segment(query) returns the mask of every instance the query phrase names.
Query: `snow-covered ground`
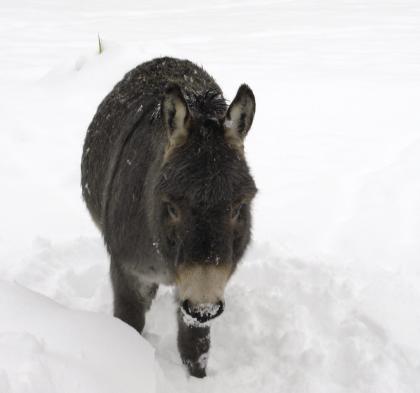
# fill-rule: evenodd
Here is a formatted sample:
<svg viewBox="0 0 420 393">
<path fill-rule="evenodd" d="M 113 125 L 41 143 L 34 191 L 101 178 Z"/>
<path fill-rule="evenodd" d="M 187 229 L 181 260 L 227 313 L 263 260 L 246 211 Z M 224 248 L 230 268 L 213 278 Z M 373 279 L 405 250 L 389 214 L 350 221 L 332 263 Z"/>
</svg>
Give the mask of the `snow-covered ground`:
<svg viewBox="0 0 420 393">
<path fill-rule="evenodd" d="M 151 392 L 288 392 L 329 393 L 420 392 L 420 110 L 420 3 L 416 0 L 233 1 L 106 0 L 102 1 L 1 0 L 0 5 L 0 279 L 0 393 Z M 260 193 L 255 204 L 254 242 L 226 293 L 226 312 L 214 322 L 208 377 L 203 381 L 187 377 L 176 350 L 175 306 L 170 288 L 162 288 L 149 314 L 144 339 L 112 316 L 107 254 L 80 198 L 79 165 L 84 133 L 101 99 L 130 67 L 161 54 L 191 59 L 205 66 L 222 87 L 231 100 L 241 82 L 248 82 L 257 98 L 257 115 L 245 146 Z M 97 55 L 97 33 L 104 39 L 104 53 Z"/>
</svg>

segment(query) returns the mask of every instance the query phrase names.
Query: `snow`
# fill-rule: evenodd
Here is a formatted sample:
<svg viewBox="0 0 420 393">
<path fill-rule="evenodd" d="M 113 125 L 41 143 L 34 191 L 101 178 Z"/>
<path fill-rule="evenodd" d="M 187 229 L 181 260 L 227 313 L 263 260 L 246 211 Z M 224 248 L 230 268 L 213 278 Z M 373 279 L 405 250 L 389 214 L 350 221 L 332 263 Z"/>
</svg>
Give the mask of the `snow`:
<svg viewBox="0 0 420 393">
<path fill-rule="evenodd" d="M 202 327 L 211 326 L 212 320 L 223 312 L 223 306 L 220 302 L 219 304 L 204 303 L 194 307 L 187 305 L 185 306 L 188 307 L 188 313 L 183 306 L 181 309 L 181 313 L 183 320 L 187 326 Z"/>
<path fill-rule="evenodd" d="M 0 120 L 0 178 L 2 182 L 0 204 L 0 393 L 65 392 L 263 392 L 360 393 L 383 392 L 414 393 L 420 391 L 420 146 L 418 105 L 420 98 L 420 7 L 416 0 L 241 1 L 187 2 L 118 0 L 93 1 L 3 0 L 0 15 Z M 202 64 L 216 79 L 231 101 L 241 83 L 247 83 L 255 92 L 257 108 L 253 127 L 245 141 L 245 148 L 259 191 L 254 208 L 253 243 L 225 293 L 225 312 L 211 323 L 212 344 L 208 357 L 208 377 L 202 381 L 187 376 L 176 347 L 176 309 L 171 288 L 162 287 L 147 317 L 144 338 L 113 317 L 108 260 L 102 241 L 82 202 L 79 169 L 84 133 L 99 103 L 123 74 L 138 63 L 162 54 L 188 58 Z M 103 54 L 97 55 L 98 32 L 103 44 Z"/>
<path fill-rule="evenodd" d="M 0 281 L 0 312 L 2 316 L 2 323 L 0 329 L 0 364 L 1 374 L 0 385 L 2 393 L 14 392 L 19 393 L 29 392 L 33 393 L 66 392 L 120 392 L 122 380 L 125 392 L 155 391 L 156 385 L 154 367 L 154 349 L 132 329 L 128 329 L 122 322 L 102 314 L 68 310 L 49 299 L 16 285 Z"/>
<path fill-rule="evenodd" d="M 194 327 L 202 327 L 211 326 L 211 320 L 203 322 L 199 321 L 195 318 L 187 313 L 184 309 L 181 309 L 181 314 L 184 322 L 187 326 Z"/>
</svg>

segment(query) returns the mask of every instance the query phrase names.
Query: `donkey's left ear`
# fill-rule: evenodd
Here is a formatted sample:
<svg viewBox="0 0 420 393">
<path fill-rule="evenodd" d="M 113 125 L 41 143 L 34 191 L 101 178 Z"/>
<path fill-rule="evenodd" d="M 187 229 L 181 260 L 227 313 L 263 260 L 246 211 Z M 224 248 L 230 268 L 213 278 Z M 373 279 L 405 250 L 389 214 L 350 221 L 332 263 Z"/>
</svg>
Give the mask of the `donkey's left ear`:
<svg viewBox="0 0 420 393">
<path fill-rule="evenodd" d="M 228 141 L 237 145 L 241 145 L 252 124 L 256 107 L 255 98 L 253 93 L 249 86 L 242 84 L 239 88 L 237 93 L 227 112 L 224 123 L 225 131 L 225 136 Z"/>
</svg>

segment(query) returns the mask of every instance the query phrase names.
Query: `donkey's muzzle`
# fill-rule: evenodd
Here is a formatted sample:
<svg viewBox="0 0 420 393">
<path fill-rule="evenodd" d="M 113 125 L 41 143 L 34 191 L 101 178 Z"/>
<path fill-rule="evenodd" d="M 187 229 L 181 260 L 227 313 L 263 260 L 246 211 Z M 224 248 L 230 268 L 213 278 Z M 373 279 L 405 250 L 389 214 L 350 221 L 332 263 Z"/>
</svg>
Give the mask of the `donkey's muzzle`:
<svg viewBox="0 0 420 393">
<path fill-rule="evenodd" d="M 221 300 L 215 304 L 210 303 L 194 305 L 186 299 L 181 306 L 184 312 L 192 318 L 199 323 L 204 323 L 209 321 L 217 317 L 224 312 L 224 304 Z"/>
</svg>

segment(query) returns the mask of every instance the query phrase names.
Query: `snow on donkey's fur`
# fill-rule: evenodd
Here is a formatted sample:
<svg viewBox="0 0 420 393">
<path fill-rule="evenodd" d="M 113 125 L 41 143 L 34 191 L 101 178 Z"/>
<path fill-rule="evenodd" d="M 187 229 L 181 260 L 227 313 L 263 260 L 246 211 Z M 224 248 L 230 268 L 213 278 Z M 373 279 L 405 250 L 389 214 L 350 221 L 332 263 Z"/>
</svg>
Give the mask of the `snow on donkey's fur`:
<svg viewBox="0 0 420 393">
<path fill-rule="evenodd" d="M 83 195 L 90 213 L 103 235 L 111 260 L 111 275 L 114 293 L 114 314 L 142 333 L 146 315 L 159 284 L 176 285 L 178 305 L 178 346 L 182 360 L 192 376 L 205 377 L 210 340 L 209 321 L 222 313 L 224 308 L 224 289 L 249 243 L 251 222 L 251 203 L 257 190 L 245 159 L 243 142 L 252 124 L 255 111 L 255 97 L 247 85 L 240 86 L 236 96 L 228 108 L 219 85 L 204 70 L 189 61 L 170 58 L 159 58 L 142 64 L 126 74 L 100 105 L 87 133 L 82 156 L 82 183 Z"/>
</svg>

